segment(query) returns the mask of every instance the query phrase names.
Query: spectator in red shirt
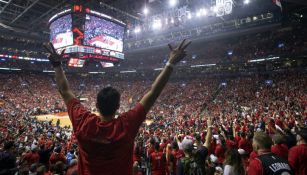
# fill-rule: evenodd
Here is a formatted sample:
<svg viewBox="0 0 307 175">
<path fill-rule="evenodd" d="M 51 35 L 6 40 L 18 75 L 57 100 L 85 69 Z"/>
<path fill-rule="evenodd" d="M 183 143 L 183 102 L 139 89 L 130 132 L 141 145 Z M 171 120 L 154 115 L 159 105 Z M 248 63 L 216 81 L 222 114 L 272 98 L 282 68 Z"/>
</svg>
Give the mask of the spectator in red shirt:
<svg viewBox="0 0 307 175">
<path fill-rule="evenodd" d="M 253 139 L 253 149 L 257 152 L 257 156 L 256 158 L 251 160 L 249 164 L 248 173 L 246 174 L 251 175 L 256 175 L 285 174 L 293 174 L 293 173 L 288 162 L 280 157 L 276 155 L 271 152 L 272 140 L 266 133 L 262 132 L 256 132 Z"/>
<path fill-rule="evenodd" d="M 96 106 L 101 116 L 92 113 L 81 104 L 77 99 L 70 88 L 64 72 L 61 66 L 61 60 L 64 54 L 65 50 L 62 51 L 61 55 L 58 54 L 51 43 L 44 45 L 46 50 L 50 53 L 48 58 L 54 69 L 56 82 L 60 93 L 68 109 L 68 113 L 73 126 L 73 130 L 79 145 L 79 160 L 78 173 L 83 175 L 88 174 L 120 175 L 124 174 L 128 175 L 132 175 L 132 160 L 134 140 L 136 136 L 140 126 L 145 119 L 146 115 L 164 88 L 172 72 L 174 65 L 176 64 L 186 56 L 186 49 L 191 42 L 185 44 L 185 40 L 175 49 L 169 44 L 171 52 L 166 66 L 162 71 L 153 84 L 150 90 L 133 109 L 128 112 L 122 114 L 116 119 L 115 115 L 120 106 L 120 95 L 118 91 L 111 87 L 104 88 L 98 93 Z"/>
<path fill-rule="evenodd" d="M 167 153 L 167 160 L 169 167 L 169 173 L 173 175 L 176 175 L 177 170 L 176 167 L 177 169 L 178 160 L 184 156 L 184 152 L 181 150 L 180 150 L 176 141 L 174 141 L 171 146 L 169 143 L 167 149 L 166 155 Z"/>
<path fill-rule="evenodd" d="M 245 133 L 242 132 L 241 134 L 241 138 L 238 144 L 238 148 L 245 150 L 247 153 L 248 154 L 250 154 L 252 151 L 252 145 L 250 141 L 248 139 Z"/>
<path fill-rule="evenodd" d="M 154 175 L 165 175 L 166 173 L 166 156 L 161 150 L 160 152 L 160 147 L 159 143 L 156 143 L 155 146 L 155 151 L 150 155 L 151 169 L 151 174 Z"/>
<path fill-rule="evenodd" d="M 49 167 L 51 167 L 51 166 L 56 164 L 58 162 L 63 162 L 65 165 L 66 161 L 66 158 L 64 154 L 62 153 L 61 152 L 61 147 L 56 147 L 54 151 L 51 155 L 49 161 Z"/>
<path fill-rule="evenodd" d="M 285 137 L 280 134 L 276 134 L 273 136 L 273 140 L 274 144 L 271 148 L 271 152 L 281 157 L 286 160 L 288 160 L 288 149 L 287 145 L 283 144 L 285 143 Z"/>
<path fill-rule="evenodd" d="M 297 142 L 297 146 L 292 147 L 289 151 L 288 159 L 289 163 L 293 169 L 296 175 L 306 175 L 307 173 L 307 168 L 306 164 L 307 160 L 307 129 L 305 128 L 303 129 L 301 129 L 297 134 L 297 138 L 296 136 Z"/>
<path fill-rule="evenodd" d="M 37 147 L 33 147 L 30 152 L 26 153 L 24 157 L 22 162 L 25 161 L 27 166 L 29 167 L 33 164 L 35 163 L 39 163 L 40 156 L 39 155 L 37 151 Z"/>
</svg>

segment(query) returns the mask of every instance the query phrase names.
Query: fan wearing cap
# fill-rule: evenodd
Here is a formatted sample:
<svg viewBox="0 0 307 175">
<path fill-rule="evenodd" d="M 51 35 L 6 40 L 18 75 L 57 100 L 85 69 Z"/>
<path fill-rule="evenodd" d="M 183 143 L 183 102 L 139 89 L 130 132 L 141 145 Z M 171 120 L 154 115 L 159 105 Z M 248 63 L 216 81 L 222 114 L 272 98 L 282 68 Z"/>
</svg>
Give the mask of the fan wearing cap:
<svg viewBox="0 0 307 175">
<path fill-rule="evenodd" d="M 289 163 L 293 169 L 295 173 L 295 175 L 306 175 L 307 173 L 307 165 L 306 167 L 307 159 L 307 143 L 306 145 L 307 139 L 307 128 L 304 128 L 297 132 L 296 140 L 297 138 L 297 146 L 292 147 L 289 151 L 288 159 Z"/>
<path fill-rule="evenodd" d="M 200 147 L 196 150 L 194 150 L 193 140 L 189 139 L 186 136 L 182 142 L 182 146 L 184 153 L 184 157 L 182 158 L 178 161 L 177 170 L 177 175 L 181 175 L 194 174 L 204 175 L 205 173 L 205 160 L 208 154 L 208 150 L 210 147 L 211 140 L 212 136 L 212 119 L 208 117 L 207 124 L 207 131 L 206 140 L 202 147 Z"/>
</svg>

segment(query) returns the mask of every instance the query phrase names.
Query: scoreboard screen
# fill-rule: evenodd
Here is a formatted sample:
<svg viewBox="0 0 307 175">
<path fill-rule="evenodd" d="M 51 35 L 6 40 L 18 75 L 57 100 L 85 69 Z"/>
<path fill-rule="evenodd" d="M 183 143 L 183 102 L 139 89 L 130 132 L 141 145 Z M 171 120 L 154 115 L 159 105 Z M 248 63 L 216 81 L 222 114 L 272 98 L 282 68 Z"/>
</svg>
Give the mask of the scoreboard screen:
<svg viewBox="0 0 307 175">
<path fill-rule="evenodd" d="M 55 49 L 71 45 L 73 45 L 73 41 L 72 22 L 72 18 L 71 14 L 69 14 L 64 16 L 63 16 L 53 21 L 50 25 L 50 41 L 54 46 Z"/>
<path fill-rule="evenodd" d="M 84 45 L 92 46 L 96 47 L 115 51 L 119 52 L 123 52 L 123 42 L 125 27 L 121 25 L 111 21 L 98 17 L 92 15 L 86 14 L 85 28 L 84 35 Z"/>
</svg>

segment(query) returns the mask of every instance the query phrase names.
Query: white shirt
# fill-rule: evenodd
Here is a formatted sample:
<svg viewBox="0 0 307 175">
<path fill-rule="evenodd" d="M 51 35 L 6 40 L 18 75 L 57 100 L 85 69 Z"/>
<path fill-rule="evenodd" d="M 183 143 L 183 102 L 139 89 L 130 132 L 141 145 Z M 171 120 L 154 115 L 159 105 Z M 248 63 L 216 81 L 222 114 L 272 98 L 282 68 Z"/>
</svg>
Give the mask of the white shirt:
<svg viewBox="0 0 307 175">
<path fill-rule="evenodd" d="M 224 170 L 224 171 L 223 175 L 235 175 L 234 168 L 230 165 L 225 165 Z"/>
</svg>

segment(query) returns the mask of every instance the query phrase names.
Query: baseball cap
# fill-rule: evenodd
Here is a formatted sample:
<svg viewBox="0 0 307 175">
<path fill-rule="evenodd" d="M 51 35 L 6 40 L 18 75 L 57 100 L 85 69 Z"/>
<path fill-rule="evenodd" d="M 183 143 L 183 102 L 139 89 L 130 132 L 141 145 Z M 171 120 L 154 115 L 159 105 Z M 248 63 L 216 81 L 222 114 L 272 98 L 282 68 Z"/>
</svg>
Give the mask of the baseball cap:
<svg viewBox="0 0 307 175">
<path fill-rule="evenodd" d="M 182 142 L 182 144 L 181 142 L 183 150 L 192 151 L 193 149 L 193 140 L 190 139 L 185 137 Z"/>
<path fill-rule="evenodd" d="M 246 154 L 246 151 L 245 150 L 240 148 L 241 149 L 238 149 L 239 154 L 242 155 Z"/>
<path fill-rule="evenodd" d="M 210 157 L 210 161 L 214 163 L 217 163 L 218 159 L 215 155 L 211 154 Z"/>
</svg>

